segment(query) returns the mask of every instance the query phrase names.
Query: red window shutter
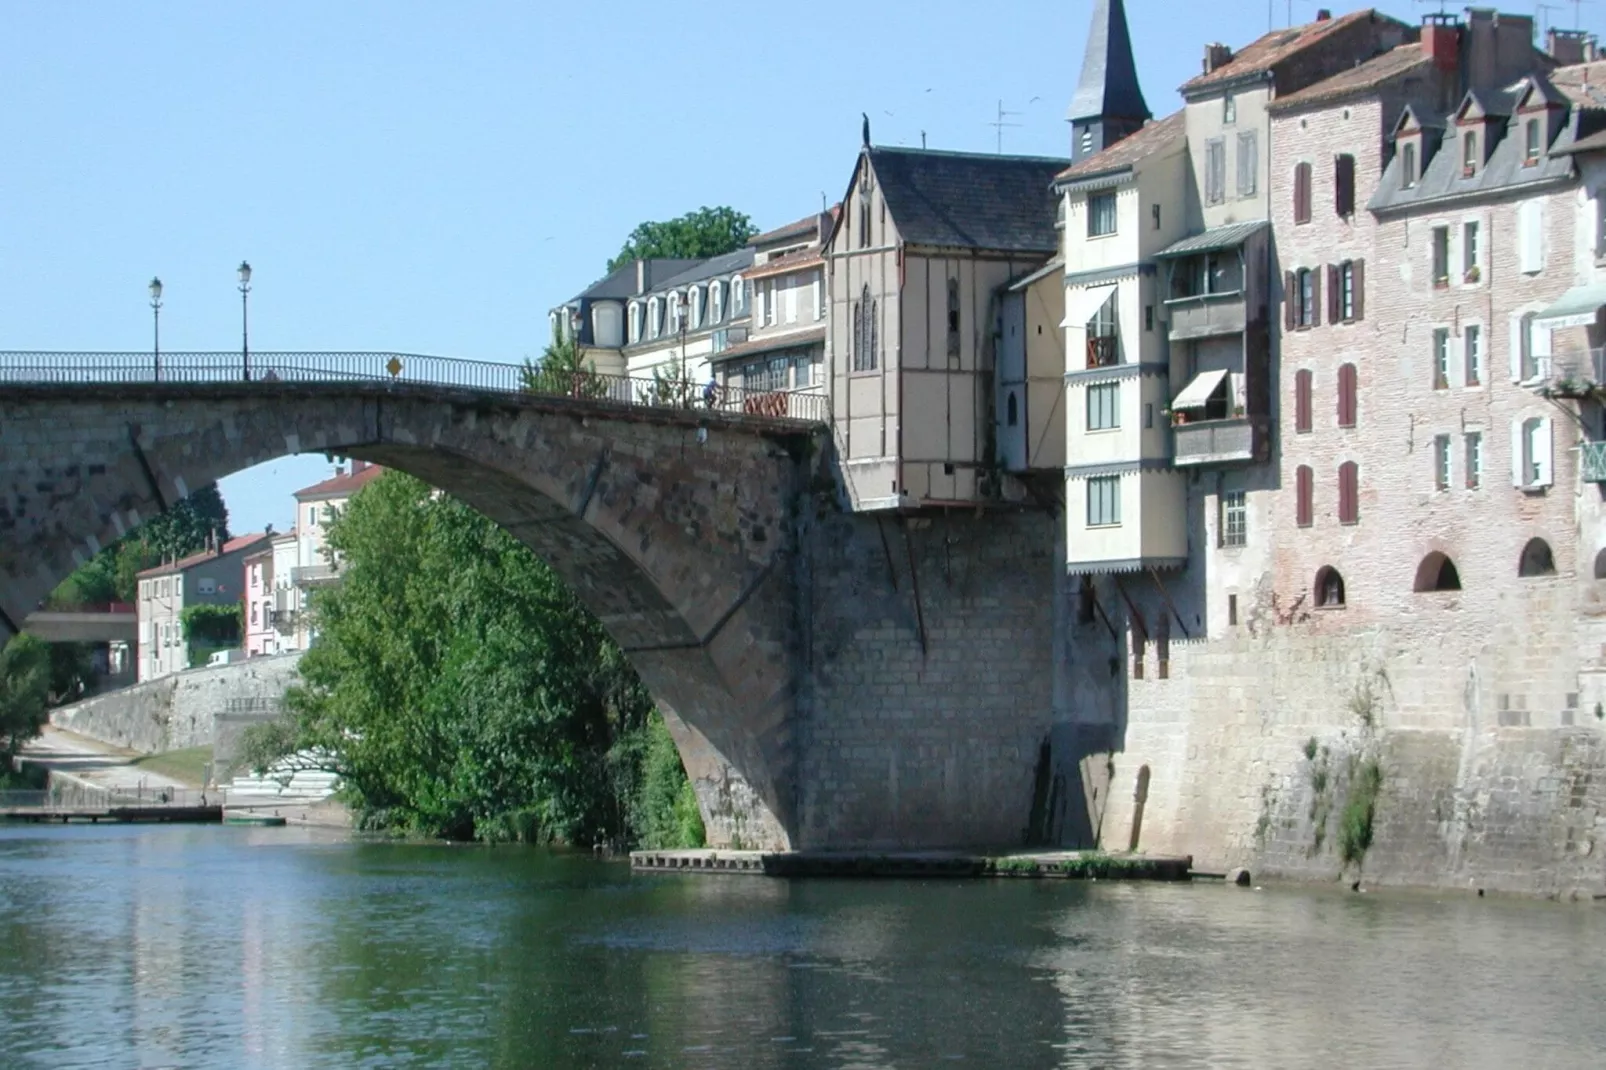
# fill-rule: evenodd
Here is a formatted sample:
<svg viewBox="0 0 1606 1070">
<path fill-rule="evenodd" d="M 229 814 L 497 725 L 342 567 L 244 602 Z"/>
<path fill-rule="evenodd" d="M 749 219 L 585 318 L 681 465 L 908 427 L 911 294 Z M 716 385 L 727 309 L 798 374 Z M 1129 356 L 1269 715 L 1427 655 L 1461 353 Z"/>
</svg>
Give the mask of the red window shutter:
<svg viewBox="0 0 1606 1070">
<path fill-rule="evenodd" d="M 1309 370 L 1301 370 L 1296 373 L 1295 382 L 1295 402 L 1296 432 L 1309 432 L 1312 427 L 1312 395 L 1313 373 Z"/>
<path fill-rule="evenodd" d="M 1297 292 L 1295 274 L 1291 271 L 1287 271 L 1284 277 L 1284 328 L 1288 331 L 1295 329 L 1297 323 L 1296 314 L 1296 303 L 1301 300 L 1301 295 Z"/>
<path fill-rule="evenodd" d="M 1348 428 L 1356 426 L 1357 407 L 1356 388 L 1356 367 L 1347 363 L 1340 366 L 1338 374 L 1338 421 L 1340 427 Z"/>
<path fill-rule="evenodd" d="M 1353 318 L 1358 321 L 1364 318 L 1364 259 L 1356 259 L 1352 263 L 1353 313 Z"/>
<path fill-rule="evenodd" d="M 1302 465 L 1297 468 L 1296 481 L 1297 504 L 1296 509 L 1298 527 L 1303 528 L 1313 526 L 1313 470 L 1308 466 Z"/>
<path fill-rule="evenodd" d="M 1310 207 L 1311 197 L 1311 166 L 1307 163 L 1301 163 L 1296 166 L 1294 181 L 1294 220 L 1296 224 L 1309 223 L 1311 215 Z"/>
<path fill-rule="evenodd" d="M 1346 461 L 1339 468 L 1339 519 L 1342 524 L 1353 524 L 1358 522 L 1358 467 L 1355 461 Z"/>
<path fill-rule="evenodd" d="M 1309 276 L 1312 290 L 1311 313 L 1311 321 L 1310 326 L 1319 326 L 1322 321 L 1322 295 L 1323 291 L 1322 282 L 1323 269 L 1319 267 L 1310 271 Z"/>
</svg>

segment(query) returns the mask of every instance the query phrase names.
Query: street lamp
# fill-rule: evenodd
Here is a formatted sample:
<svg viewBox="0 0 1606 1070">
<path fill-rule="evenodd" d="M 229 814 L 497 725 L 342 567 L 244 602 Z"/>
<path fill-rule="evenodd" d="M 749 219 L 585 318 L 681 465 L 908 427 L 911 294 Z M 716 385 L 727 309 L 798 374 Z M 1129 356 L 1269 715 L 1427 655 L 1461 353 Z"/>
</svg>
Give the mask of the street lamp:
<svg viewBox="0 0 1606 1070">
<path fill-rule="evenodd" d="M 155 381 L 160 381 L 159 316 L 163 286 L 159 277 L 153 277 L 149 285 L 150 302 L 153 313 L 153 361 L 154 377 Z"/>
<path fill-rule="evenodd" d="M 242 260 L 238 270 L 239 284 L 238 288 L 242 296 L 242 366 L 244 379 L 250 381 L 249 365 L 248 326 L 248 298 L 252 269 L 248 262 Z"/>
</svg>

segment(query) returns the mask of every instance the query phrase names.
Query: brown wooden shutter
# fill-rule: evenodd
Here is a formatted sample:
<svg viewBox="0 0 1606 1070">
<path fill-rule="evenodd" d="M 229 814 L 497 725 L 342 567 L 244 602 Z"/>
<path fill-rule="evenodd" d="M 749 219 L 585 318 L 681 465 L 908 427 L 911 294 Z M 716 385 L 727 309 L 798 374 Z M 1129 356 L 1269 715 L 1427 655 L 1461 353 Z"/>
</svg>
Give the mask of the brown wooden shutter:
<svg viewBox="0 0 1606 1070">
<path fill-rule="evenodd" d="M 1354 178 L 1355 174 L 1355 158 L 1351 155 L 1345 154 L 1337 157 L 1335 164 L 1335 212 L 1341 217 L 1348 217 L 1354 214 L 1355 204 Z"/>
<path fill-rule="evenodd" d="M 1296 224 L 1310 223 L 1311 213 L 1311 167 L 1307 162 L 1296 165 L 1294 187 L 1294 220 Z"/>
<path fill-rule="evenodd" d="M 1364 318 L 1364 268 L 1365 260 L 1363 258 L 1352 261 L 1353 319 L 1358 321 Z"/>
<path fill-rule="evenodd" d="M 1339 519 L 1342 524 L 1355 524 L 1358 520 L 1358 467 L 1355 461 L 1346 461 L 1339 468 Z"/>
<path fill-rule="evenodd" d="M 1355 426 L 1357 413 L 1356 382 L 1357 384 L 1356 367 L 1347 363 L 1340 366 L 1338 374 L 1338 421 L 1340 427 L 1349 428 Z"/>
<path fill-rule="evenodd" d="M 1296 479 L 1296 513 L 1297 525 L 1302 528 L 1313 526 L 1313 470 L 1310 466 L 1302 465 L 1297 468 Z"/>
<path fill-rule="evenodd" d="M 1284 277 L 1284 328 L 1289 331 L 1293 330 L 1297 324 L 1296 313 L 1296 302 L 1300 301 L 1301 297 L 1296 290 L 1296 280 L 1293 271 L 1287 271 Z"/>
<path fill-rule="evenodd" d="M 1340 323 L 1343 317 L 1342 302 L 1342 280 L 1340 276 L 1341 269 L 1336 265 L 1326 265 L 1327 287 L 1327 310 L 1328 322 L 1334 324 Z"/>
<path fill-rule="evenodd" d="M 1322 300 L 1323 290 L 1322 281 L 1323 269 L 1319 267 L 1310 271 L 1309 276 L 1312 290 L 1311 307 L 1311 321 L 1309 325 L 1313 327 L 1321 325 L 1322 319 Z"/>
<path fill-rule="evenodd" d="M 1312 394 L 1313 372 L 1302 369 L 1295 374 L 1295 400 L 1296 432 L 1309 432 L 1312 427 Z"/>
</svg>

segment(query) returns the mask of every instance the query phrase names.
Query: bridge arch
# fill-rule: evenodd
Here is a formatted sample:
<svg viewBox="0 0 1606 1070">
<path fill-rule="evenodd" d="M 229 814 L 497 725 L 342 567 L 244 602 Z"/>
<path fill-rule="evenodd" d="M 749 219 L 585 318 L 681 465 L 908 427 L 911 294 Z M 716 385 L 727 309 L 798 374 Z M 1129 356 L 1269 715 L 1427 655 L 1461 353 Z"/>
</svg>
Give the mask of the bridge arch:
<svg viewBox="0 0 1606 1070">
<path fill-rule="evenodd" d="M 795 829 L 794 744 L 797 628 L 792 503 L 801 486 L 805 429 L 780 422 L 670 409 L 639 411 L 601 400 L 544 397 L 385 382 L 8 385 L 0 406 L 0 629 L 8 639 L 27 609 L 102 546 L 208 482 L 277 457 L 298 453 L 337 453 L 408 472 L 479 509 L 546 560 L 619 642 L 661 706 L 697 789 L 712 844 L 787 848 Z"/>
</svg>

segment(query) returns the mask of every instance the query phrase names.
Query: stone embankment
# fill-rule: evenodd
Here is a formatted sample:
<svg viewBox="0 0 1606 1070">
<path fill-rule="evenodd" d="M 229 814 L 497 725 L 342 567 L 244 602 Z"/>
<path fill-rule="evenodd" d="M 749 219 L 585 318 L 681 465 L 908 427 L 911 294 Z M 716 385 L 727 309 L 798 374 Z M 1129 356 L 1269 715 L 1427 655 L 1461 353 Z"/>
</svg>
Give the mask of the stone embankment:
<svg viewBox="0 0 1606 1070">
<path fill-rule="evenodd" d="M 773 852 L 701 849 L 695 850 L 646 850 L 631 852 L 632 869 L 643 872 L 758 875 L 784 877 L 1000 878 L 1186 881 L 1192 876 L 1192 859 L 1089 851 L 1022 852 L 997 855 L 962 852 L 845 852 L 823 851 Z"/>
</svg>

